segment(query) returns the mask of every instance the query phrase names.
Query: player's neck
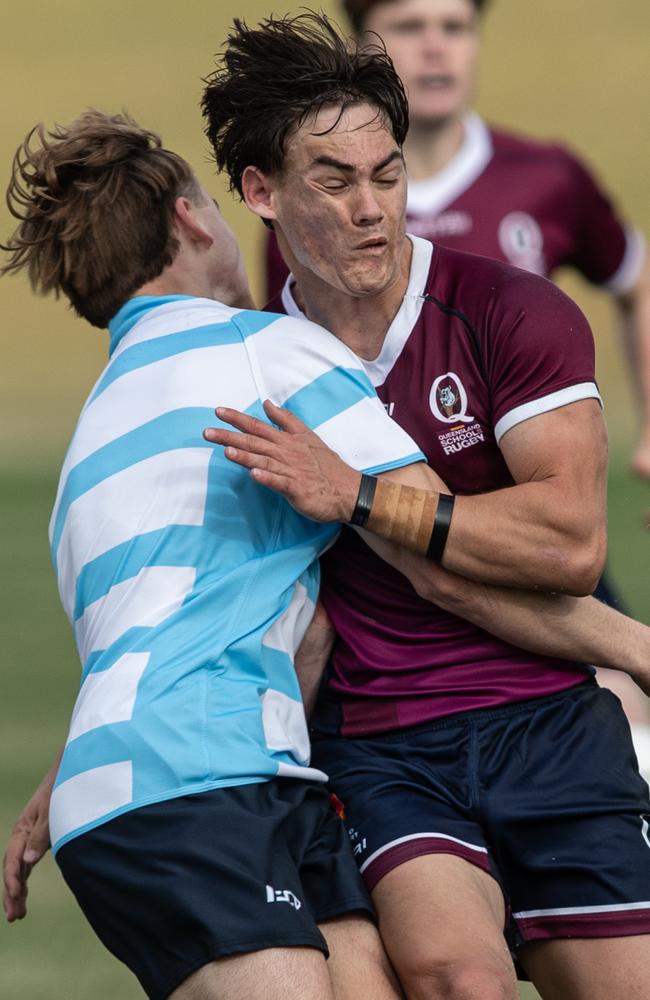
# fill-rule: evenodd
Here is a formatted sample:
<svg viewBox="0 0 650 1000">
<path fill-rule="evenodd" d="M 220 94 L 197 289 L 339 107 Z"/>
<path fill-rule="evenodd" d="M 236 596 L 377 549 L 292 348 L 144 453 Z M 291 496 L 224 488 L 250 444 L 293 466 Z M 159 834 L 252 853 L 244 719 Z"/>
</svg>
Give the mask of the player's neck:
<svg viewBox="0 0 650 1000">
<path fill-rule="evenodd" d="M 379 355 L 389 328 L 403 301 L 408 285 L 412 254 L 412 244 L 406 237 L 398 275 L 393 283 L 380 293 L 373 295 L 354 295 L 326 284 L 316 277 L 313 273 L 296 268 L 296 283 L 292 289 L 295 301 L 308 318 L 329 330 L 356 354 L 364 360 L 372 360 Z"/>
<path fill-rule="evenodd" d="M 425 180 L 435 175 L 445 168 L 461 148 L 464 138 L 465 130 L 462 116 L 433 122 L 419 121 L 412 122 L 403 148 L 408 177 L 412 181 Z"/>
<path fill-rule="evenodd" d="M 184 267 L 180 262 L 175 261 L 160 275 L 137 290 L 136 294 L 161 296 L 180 295 L 212 299 L 234 308 L 247 309 L 254 309 L 254 304 L 245 275 L 223 275 L 221 280 L 217 281 L 214 275 L 202 272 L 198 269 Z"/>
</svg>

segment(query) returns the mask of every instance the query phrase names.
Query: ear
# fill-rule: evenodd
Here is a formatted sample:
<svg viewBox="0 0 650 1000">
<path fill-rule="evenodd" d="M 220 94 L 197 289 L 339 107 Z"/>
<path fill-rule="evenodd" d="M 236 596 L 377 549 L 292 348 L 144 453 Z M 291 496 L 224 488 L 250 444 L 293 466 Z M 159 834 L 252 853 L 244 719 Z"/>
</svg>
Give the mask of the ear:
<svg viewBox="0 0 650 1000">
<path fill-rule="evenodd" d="M 274 221 L 277 217 L 273 205 L 273 181 L 258 168 L 253 166 L 247 166 L 242 175 L 242 192 L 245 203 L 250 210 L 264 220 Z"/>
<path fill-rule="evenodd" d="M 214 238 L 200 221 L 196 211 L 196 207 L 191 200 L 186 197 L 179 196 L 176 200 L 174 205 L 176 222 L 191 240 L 205 244 L 209 247 L 213 245 Z"/>
</svg>

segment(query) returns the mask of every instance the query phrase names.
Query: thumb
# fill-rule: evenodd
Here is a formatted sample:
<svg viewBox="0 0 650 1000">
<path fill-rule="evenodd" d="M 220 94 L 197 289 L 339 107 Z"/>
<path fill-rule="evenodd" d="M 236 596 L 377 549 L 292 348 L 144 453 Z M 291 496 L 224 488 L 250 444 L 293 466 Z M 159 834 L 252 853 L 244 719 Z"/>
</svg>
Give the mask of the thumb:
<svg viewBox="0 0 650 1000">
<path fill-rule="evenodd" d="M 266 413 L 270 420 L 284 431 L 295 434 L 309 431 L 309 428 L 293 413 L 274 404 L 271 400 L 267 399 L 263 405 Z"/>
</svg>

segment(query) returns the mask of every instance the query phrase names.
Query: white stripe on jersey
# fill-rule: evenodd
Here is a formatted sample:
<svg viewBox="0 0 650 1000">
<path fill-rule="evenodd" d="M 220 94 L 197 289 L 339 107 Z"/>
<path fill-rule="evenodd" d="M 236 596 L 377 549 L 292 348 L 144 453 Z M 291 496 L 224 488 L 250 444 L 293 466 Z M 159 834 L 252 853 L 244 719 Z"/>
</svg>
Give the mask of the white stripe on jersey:
<svg viewBox="0 0 650 1000">
<path fill-rule="evenodd" d="M 378 468 L 372 465 L 375 449 L 369 435 L 365 438 L 346 436 L 346 427 L 349 427 L 351 418 L 359 427 L 371 426 L 377 421 L 378 411 L 386 412 L 378 397 L 365 397 L 346 411 L 324 422 L 316 428 L 317 435 L 341 456 L 343 460 L 356 469 Z M 397 450 L 402 440 L 403 432 L 399 425 L 389 419 L 382 429 L 382 437 L 389 450 Z M 416 454 L 414 460 L 418 460 Z"/>
<path fill-rule="evenodd" d="M 204 407 L 213 410 L 218 404 L 245 410 L 257 399 L 249 374 L 245 351 L 241 343 L 195 349 L 147 364 L 124 374 L 89 404 L 75 434 L 71 448 L 62 470 L 62 482 L 73 467 L 103 446 L 164 414 L 180 409 Z M 165 384 L 165 394 L 160 394 L 155 388 Z M 129 406 L 115 403 L 128 398 Z"/>
<path fill-rule="evenodd" d="M 308 765 L 310 760 L 310 744 L 303 703 L 273 688 L 268 688 L 262 695 L 262 722 L 267 747 L 273 751 L 288 751 L 301 764 Z"/>
<path fill-rule="evenodd" d="M 133 538 L 145 530 L 149 532 L 172 525 L 201 525 L 204 520 L 208 470 L 212 452 L 209 448 L 186 448 L 164 452 L 139 462 L 103 480 L 76 499 L 70 506 L 58 548 L 57 559 L 60 594 L 68 616 L 72 618 L 75 602 L 76 580 L 84 565 L 116 546 Z"/>
<path fill-rule="evenodd" d="M 129 804 L 133 797 L 132 765 L 130 760 L 94 768 L 80 773 L 56 786 L 51 796 L 49 819 L 51 843 L 55 844 L 74 830 L 90 824 L 108 814 Z"/>
<path fill-rule="evenodd" d="M 306 587 L 298 581 L 295 587 L 290 604 L 280 617 L 273 624 L 263 636 L 262 643 L 266 647 L 282 651 L 289 654 L 293 658 L 312 618 L 315 607 L 314 602 L 309 598 Z"/>
<path fill-rule="evenodd" d="M 363 367 L 359 358 L 329 332 L 303 317 L 299 323 L 291 316 L 284 316 L 272 325 L 246 338 L 246 346 L 262 398 L 266 396 L 280 406 L 295 393 L 306 388 L 316 380 L 334 369 L 333 361 L 336 356 L 336 366 L 363 372 Z M 287 368 L 287 359 L 298 351 L 300 352 L 301 363 L 299 368 Z M 332 343 L 332 339 L 336 340 L 335 351 Z"/>
<path fill-rule="evenodd" d="M 123 654 L 109 669 L 89 674 L 79 692 L 72 717 L 67 743 L 86 733 L 101 726 L 129 720 L 132 716 L 139 682 L 150 657 L 149 652 Z"/>
<path fill-rule="evenodd" d="M 143 627 L 155 627 L 179 609 L 193 588 L 196 576 L 196 567 L 158 566 L 144 567 L 136 576 L 113 585 L 106 595 L 89 605 L 75 624 L 75 635 L 82 663 L 86 662 L 91 653 L 106 649 L 130 628 Z"/>
<path fill-rule="evenodd" d="M 210 325 L 228 322 L 242 310 L 229 307 L 215 300 L 202 298 L 176 300 L 160 305 L 142 315 L 112 353 L 112 359 L 116 358 L 126 349 L 135 345 L 182 331 L 187 331 Z M 132 301 L 137 303 L 137 298 Z"/>
</svg>

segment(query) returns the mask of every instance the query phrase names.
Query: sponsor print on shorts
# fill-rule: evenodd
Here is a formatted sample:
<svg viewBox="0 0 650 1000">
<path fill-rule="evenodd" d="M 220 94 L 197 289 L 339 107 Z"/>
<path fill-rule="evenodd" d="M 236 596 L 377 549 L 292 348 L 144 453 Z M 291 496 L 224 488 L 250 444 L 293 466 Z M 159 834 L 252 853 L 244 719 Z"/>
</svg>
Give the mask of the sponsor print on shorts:
<svg viewBox="0 0 650 1000">
<path fill-rule="evenodd" d="M 429 400 L 432 413 L 440 422 L 454 425 L 449 430 L 437 436 L 445 455 L 450 455 L 485 441 L 483 428 L 468 411 L 469 404 L 466 390 L 460 378 L 453 372 L 448 372 L 434 379 Z"/>
<path fill-rule="evenodd" d="M 266 887 L 266 899 L 267 903 L 287 903 L 297 911 L 301 908 L 302 904 L 298 898 L 290 889 L 278 890 L 267 884 Z"/>
<path fill-rule="evenodd" d="M 642 830 L 641 830 L 643 839 L 650 849 L 650 834 L 649 830 L 650 818 L 650 814 L 646 813 L 647 814 L 641 814 Z"/>
</svg>

